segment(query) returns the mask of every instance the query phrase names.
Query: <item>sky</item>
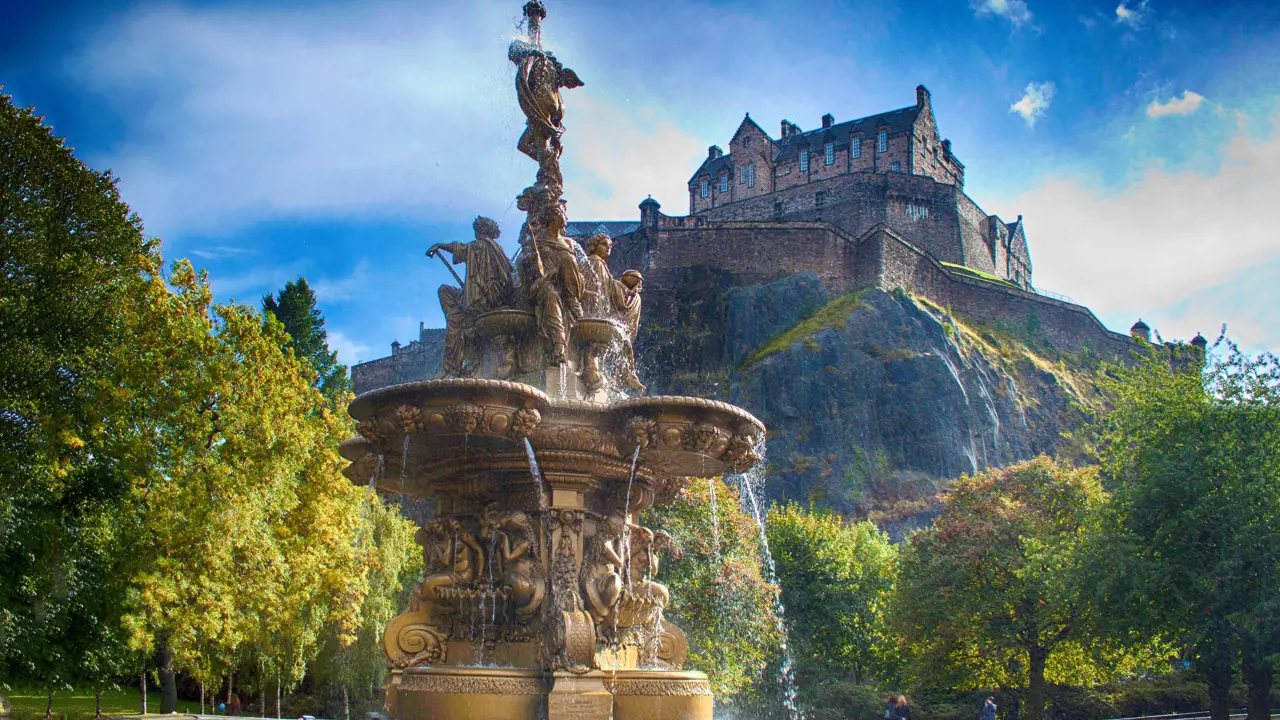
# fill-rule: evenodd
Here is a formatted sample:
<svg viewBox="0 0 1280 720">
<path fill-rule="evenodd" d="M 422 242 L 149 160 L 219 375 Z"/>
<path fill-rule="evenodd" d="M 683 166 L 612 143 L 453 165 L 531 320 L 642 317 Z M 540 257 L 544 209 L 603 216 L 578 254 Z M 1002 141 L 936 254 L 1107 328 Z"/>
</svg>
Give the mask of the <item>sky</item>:
<svg viewBox="0 0 1280 720">
<path fill-rule="evenodd" d="M 966 192 L 987 213 L 1024 218 L 1036 285 L 1090 307 L 1112 330 L 1125 331 L 1139 316 L 1168 340 L 1227 334 L 1251 352 L 1280 349 L 1280 3 L 1152 0 L 813 0 L 809 2 L 548 0 L 543 42 L 586 83 L 565 93 L 565 197 L 574 220 L 638 220 L 638 203 L 651 194 L 673 216 L 688 212 L 686 183 L 712 143 L 725 146 L 746 112 L 771 132 L 783 117 L 811 130 L 828 111 L 841 121 L 915 104 L 915 85 L 927 85 L 941 132 L 966 167 Z M 514 149 L 523 126 L 505 48 L 518 33 L 521 0 L 400 0 L 235 2 L 0 0 L 0 85 L 22 106 L 33 106 L 87 165 L 118 176 L 121 192 L 171 260 L 184 257 L 207 269 L 217 300 L 252 303 L 300 275 L 313 283 L 339 360 L 349 364 L 386 356 L 391 342 L 417 339 L 419 324 L 443 325 L 435 289 L 451 278 L 424 250 L 435 242 L 471 239 L 470 223 L 477 214 L 498 219 L 509 251 L 520 224 L 513 197 L 533 179 L 536 165 Z"/>
</svg>

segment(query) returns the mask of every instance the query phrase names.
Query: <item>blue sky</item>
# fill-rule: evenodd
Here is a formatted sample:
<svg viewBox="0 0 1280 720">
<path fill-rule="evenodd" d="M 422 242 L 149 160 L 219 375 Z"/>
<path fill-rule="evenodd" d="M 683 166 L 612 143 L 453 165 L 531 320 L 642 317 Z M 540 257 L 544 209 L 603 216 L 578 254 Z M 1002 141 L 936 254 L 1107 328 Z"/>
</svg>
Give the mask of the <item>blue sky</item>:
<svg viewBox="0 0 1280 720">
<path fill-rule="evenodd" d="M 827 111 L 840 121 L 913 104 L 916 84 L 927 84 L 942 132 L 966 166 L 966 191 L 987 213 L 1025 217 L 1036 285 L 1086 303 L 1113 329 L 1125 330 L 1139 315 L 1168 338 L 1215 337 L 1220 325 L 1251 350 L 1280 349 L 1280 2 L 998 0 L 747 2 L 549 0 L 544 40 L 587 84 L 566 94 L 566 194 L 573 219 L 633 219 L 649 193 L 672 215 L 687 212 L 686 181 L 713 142 L 724 146 L 746 111 L 770 132 L 785 118 L 811 129 Z M 0 81 L 21 105 L 35 105 L 85 162 L 119 175 L 123 196 L 164 243 L 166 258 L 188 257 L 209 271 L 217 299 L 253 302 L 301 273 L 316 286 L 334 345 L 348 364 L 386 355 L 390 341 L 416 338 L 419 321 L 442 323 L 434 289 L 449 276 L 423 253 L 432 242 L 470 238 L 469 223 L 479 213 L 500 220 L 509 249 L 520 222 L 512 201 L 536 168 L 513 147 L 522 127 L 505 48 L 516 32 L 520 0 L 461 2 L 19 2 L 0 0 Z"/>
</svg>

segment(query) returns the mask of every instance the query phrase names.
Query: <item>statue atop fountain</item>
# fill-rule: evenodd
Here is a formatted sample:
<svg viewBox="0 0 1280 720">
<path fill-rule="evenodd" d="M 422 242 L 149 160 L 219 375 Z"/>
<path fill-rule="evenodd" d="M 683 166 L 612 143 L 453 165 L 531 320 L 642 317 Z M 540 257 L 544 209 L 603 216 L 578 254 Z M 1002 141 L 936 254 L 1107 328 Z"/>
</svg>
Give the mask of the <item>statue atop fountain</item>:
<svg viewBox="0 0 1280 720">
<path fill-rule="evenodd" d="M 438 291 L 446 317 L 446 359 L 441 378 L 378 389 L 356 398 L 349 407 L 360 435 L 342 446 L 350 480 L 383 492 L 435 498 L 437 517 L 418 532 L 427 572 L 405 611 L 388 624 L 382 639 L 392 669 L 385 714 L 403 720 L 470 718 L 711 718 L 713 699 L 704 673 L 685 669 L 688 645 L 683 631 L 663 617 L 673 594 L 659 579 L 659 558 L 671 539 L 639 524 L 640 511 L 679 493 L 692 478 L 742 471 L 754 464 L 765 428 L 746 411 L 719 401 L 684 397 L 647 397 L 636 371 L 634 344 L 640 321 L 642 278 L 635 270 L 613 278 L 607 264 L 612 242 L 603 235 L 590 238 L 586 255 L 564 232 L 567 217 L 560 166 L 564 110 L 560 91 L 583 83 L 541 46 L 542 3 L 532 0 L 523 7 L 530 37 L 510 44 L 518 100 L 528 122 L 517 148 L 538 163 L 536 182 L 517 196 L 517 207 L 526 214 L 514 262 L 497 247 L 498 225 L 477 217 L 474 242 L 435 245 L 427 252 L 466 266 L 466 279 Z"/>
</svg>

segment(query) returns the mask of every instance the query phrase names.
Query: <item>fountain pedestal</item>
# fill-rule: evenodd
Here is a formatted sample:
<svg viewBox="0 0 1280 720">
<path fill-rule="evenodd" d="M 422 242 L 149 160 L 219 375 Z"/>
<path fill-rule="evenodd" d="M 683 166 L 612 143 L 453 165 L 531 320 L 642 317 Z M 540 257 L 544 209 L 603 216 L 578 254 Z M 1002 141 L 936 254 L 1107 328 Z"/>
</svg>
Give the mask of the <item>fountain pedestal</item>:
<svg viewBox="0 0 1280 720">
<path fill-rule="evenodd" d="M 711 720 L 714 699 L 705 673 L 685 669 L 689 645 L 683 632 L 662 615 L 672 598 L 658 579 L 659 558 L 671 538 L 639 525 L 639 512 L 680 492 L 689 479 L 742 471 L 754 464 L 764 426 L 744 410 L 716 401 L 679 397 L 628 397 L 643 391 L 633 355 L 644 279 L 634 270 L 614 279 L 606 262 L 612 246 L 608 236 L 592 235 L 585 251 L 564 235 L 567 221 L 560 161 L 564 106 L 558 90 L 583 85 L 578 76 L 541 47 L 540 26 L 547 13 L 539 0 L 524 4 L 529 38 L 510 44 L 519 104 L 528 122 L 517 149 L 538 163 L 537 182 L 516 198 L 526 217 L 514 262 L 495 241 L 501 233 L 495 221 L 477 217 L 475 242 L 436 244 L 427 255 L 451 254 L 453 264 L 467 264 L 466 279 L 438 290 L 447 321 L 443 378 L 385 388 L 358 396 L 349 407 L 360 435 L 342 446 L 350 480 L 385 492 L 434 499 L 437 516 L 415 535 L 424 555 L 425 577 L 405 611 L 387 625 L 383 644 L 392 668 L 385 713 L 403 720 L 541 718 L 595 720 Z"/>
</svg>

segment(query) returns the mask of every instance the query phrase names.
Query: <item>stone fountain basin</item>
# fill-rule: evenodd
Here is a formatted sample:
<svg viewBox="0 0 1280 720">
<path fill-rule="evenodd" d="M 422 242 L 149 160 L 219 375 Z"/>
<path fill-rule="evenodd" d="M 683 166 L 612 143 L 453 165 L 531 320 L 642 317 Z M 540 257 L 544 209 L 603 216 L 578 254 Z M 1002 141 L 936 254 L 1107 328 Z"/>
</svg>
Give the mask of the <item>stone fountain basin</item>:
<svg viewBox="0 0 1280 720">
<path fill-rule="evenodd" d="M 357 397 L 348 407 L 362 436 L 343 443 L 339 452 L 352 464 L 345 472 L 354 483 L 365 485 L 376 475 L 379 489 L 415 496 L 433 495 L 435 491 L 465 484 L 467 478 L 482 474 L 498 477 L 497 482 L 531 483 L 525 443 L 528 438 L 544 475 L 566 474 L 590 477 L 593 484 L 630 480 L 633 454 L 639 449 L 634 481 L 658 497 L 676 492 L 682 479 L 744 471 L 756 462 L 755 446 L 765 431 L 762 423 L 745 410 L 723 402 L 680 396 L 638 397 L 603 403 L 553 399 L 532 386 L 503 380 L 466 378 L 408 383 L 375 390 Z"/>
<path fill-rule="evenodd" d="M 537 332 L 535 314 L 527 310 L 509 309 L 498 309 L 479 315 L 474 326 L 476 335 L 483 338 L 517 335 L 531 335 Z M 584 317 L 577 320 L 573 325 L 573 335 L 580 342 L 610 344 L 620 342 L 628 337 L 628 330 L 622 323 L 606 318 Z"/>
</svg>

